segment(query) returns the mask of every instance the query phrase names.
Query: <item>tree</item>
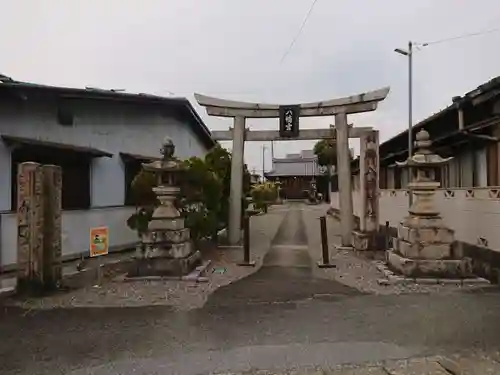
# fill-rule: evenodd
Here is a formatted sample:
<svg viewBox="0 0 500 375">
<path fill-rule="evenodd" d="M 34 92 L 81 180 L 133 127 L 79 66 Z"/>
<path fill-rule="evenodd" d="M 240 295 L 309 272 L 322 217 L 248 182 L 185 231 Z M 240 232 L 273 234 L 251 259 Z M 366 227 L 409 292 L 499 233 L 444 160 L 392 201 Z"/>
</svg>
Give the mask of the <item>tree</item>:
<svg viewBox="0 0 500 375">
<path fill-rule="evenodd" d="M 229 151 L 218 144 L 207 153 L 205 157 L 205 161 L 209 169 L 211 169 L 222 180 L 222 193 L 221 208 L 218 215 L 220 230 L 228 225 L 229 215 L 229 198 L 230 194 L 231 166 L 232 156 Z M 243 172 L 242 213 L 247 207 L 248 203 L 245 197 L 250 194 L 251 180 L 251 176 L 245 163 Z"/>
<path fill-rule="evenodd" d="M 153 173 L 141 169 L 141 170 L 134 178 L 131 185 L 132 198 L 137 210 L 127 220 L 127 224 L 130 229 L 135 231 L 140 239 L 147 231 L 149 222 L 151 220 L 154 209 L 158 203 L 156 195 L 153 191 L 152 188 L 156 186 L 156 179 Z"/>
<path fill-rule="evenodd" d="M 191 231 L 192 240 L 197 241 L 211 236 L 218 231 L 218 221 L 223 199 L 223 185 L 222 181 L 216 173 L 210 169 L 208 164 L 204 160 L 197 157 L 193 157 L 183 162 L 184 176 L 182 183 L 182 195 L 180 207 L 186 218 L 186 225 Z"/>
<path fill-rule="evenodd" d="M 216 239 L 217 231 L 228 225 L 229 202 L 231 171 L 231 154 L 218 144 L 203 158 L 193 157 L 181 162 L 182 168 L 180 185 L 181 191 L 177 206 L 186 218 L 186 225 L 191 231 L 192 240 L 196 241 L 211 236 Z M 142 170 L 135 177 L 131 186 L 133 196 L 137 206 L 136 213 L 129 218 L 127 222 L 130 228 L 137 231 L 139 236 L 146 231 L 153 211 L 158 204 L 157 198 L 152 189 L 157 185 L 157 181 L 153 173 Z M 245 164 L 244 169 L 243 196 L 246 197 L 250 191 L 250 174 Z M 247 199 L 242 199 L 242 206 L 244 210 L 248 204 Z"/>
<path fill-rule="evenodd" d="M 314 154 L 318 157 L 318 164 L 321 166 L 332 166 L 336 165 L 337 161 L 337 149 L 335 140 L 331 139 L 322 139 L 316 143 L 313 150 Z"/>
<path fill-rule="evenodd" d="M 318 164 L 327 168 L 327 175 L 319 178 L 320 184 L 326 188 L 327 197 L 326 195 L 328 203 L 330 200 L 330 194 L 332 181 L 331 176 L 333 166 L 336 166 L 337 162 L 337 147 L 335 139 L 322 139 L 315 144 L 313 151 L 318 159 Z"/>
<path fill-rule="evenodd" d="M 251 195 L 254 203 L 257 209 L 261 210 L 265 213 L 267 213 L 268 207 L 270 204 L 275 203 L 278 198 L 278 187 L 275 183 L 269 182 L 265 182 L 263 183 L 254 185 L 251 191 Z"/>
</svg>

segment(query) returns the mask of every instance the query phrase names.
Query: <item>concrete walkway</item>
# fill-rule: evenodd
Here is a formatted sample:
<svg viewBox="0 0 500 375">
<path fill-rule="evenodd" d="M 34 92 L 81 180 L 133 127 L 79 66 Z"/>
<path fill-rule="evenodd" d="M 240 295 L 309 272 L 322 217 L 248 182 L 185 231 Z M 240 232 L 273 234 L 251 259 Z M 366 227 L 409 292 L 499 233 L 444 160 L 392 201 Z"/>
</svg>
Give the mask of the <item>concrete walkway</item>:
<svg viewBox="0 0 500 375">
<path fill-rule="evenodd" d="M 265 304 L 294 302 L 314 298 L 341 298 L 341 297 L 362 295 L 362 293 L 337 281 L 315 278 L 313 274 L 313 262 L 309 253 L 309 241 L 303 215 L 304 205 L 299 203 L 291 203 L 283 219 L 267 253 L 264 258 L 262 268 L 254 274 L 218 290 L 209 298 L 206 307 L 233 306 L 240 306 L 244 304 Z"/>
</svg>

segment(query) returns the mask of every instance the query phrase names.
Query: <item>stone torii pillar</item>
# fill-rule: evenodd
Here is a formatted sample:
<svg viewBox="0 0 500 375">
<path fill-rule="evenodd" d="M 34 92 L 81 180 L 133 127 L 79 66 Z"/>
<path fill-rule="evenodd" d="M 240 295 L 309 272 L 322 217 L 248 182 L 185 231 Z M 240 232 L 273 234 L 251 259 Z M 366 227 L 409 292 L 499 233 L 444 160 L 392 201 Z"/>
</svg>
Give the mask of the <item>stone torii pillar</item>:
<svg viewBox="0 0 500 375">
<path fill-rule="evenodd" d="M 241 116 L 234 117 L 233 142 L 231 165 L 230 194 L 229 201 L 229 219 L 228 238 L 229 244 L 234 245 L 240 241 L 241 233 L 242 198 L 243 184 L 244 160 L 245 125 L 245 117 Z"/>
<path fill-rule="evenodd" d="M 335 114 L 335 122 L 337 150 L 337 170 L 339 185 L 339 207 L 341 218 L 341 241 L 342 247 L 347 247 L 351 246 L 351 236 L 354 226 L 352 190 L 351 173 L 351 160 L 348 140 L 349 138 L 349 128 L 347 122 L 347 115 L 344 113 Z"/>
<path fill-rule="evenodd" d="M 354 128 L 350 129 L 347 122 L 347 115 L 372 111 L 376 110 L 379 102 L 385 99 L 390 89 L 386 87 L 381 89 L 347 97 L 318 102 L 307 103 L 296 105 L 285 105 L 231 101 L 198 94 L 194 94 L 198 104 L 205 107 L 208 115 L 223 117 L 232 117 L 234 121 L 234 127 L 232 131 L 212 132 L 214 138 L 218 140 L 233 140 L 232 155 L 228 239 L 231 246 L 239 243 L 241 236 L 241 213 L 244 145 L 245 141 L 309 140 L 314 139 L 337 138 L 338 148 L 338 161 L 341 208 L 342 246 L 351 246 L 351 239 L 353 227 L 353 211 L 349 147 L 348 142 L 349 137 L 358 137 L 371 128 L 359 129 Z M 295 126 L 289 137 L 284 137 L 279 131 L 246 131 L 245 126 L 246 118 L 282 118 L 284 110 L 293 112 Z M 298 118 L 308 116 L 335 116 L 335 129 L 316 129 L 298 130 Z"/>
</svg>

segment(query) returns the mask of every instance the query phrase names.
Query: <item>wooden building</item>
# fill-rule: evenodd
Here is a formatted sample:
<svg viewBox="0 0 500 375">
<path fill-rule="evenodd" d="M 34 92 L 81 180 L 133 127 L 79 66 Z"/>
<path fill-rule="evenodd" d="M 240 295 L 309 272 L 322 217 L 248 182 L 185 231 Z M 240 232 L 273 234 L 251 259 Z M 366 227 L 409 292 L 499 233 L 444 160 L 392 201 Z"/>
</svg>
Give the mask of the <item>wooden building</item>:
<svg viewBox="0 0 500 375">
<path fill-rule="evenodd" d="M 307 193 L 311 186 L 313 180 L 317 181 L 318 191 L 322 193 L 326 196 L 327 187 L 322 183 L 321 178 L 323 176 L 322 169 L 318 164 L 317 158 L 314 154 L 312 150 L 304 150 L 297 154 L 289 154 L 284 158 L 273 158 L 272 163 L 272 170 L 264 174 L 267 180 L 280 182 L 282 197 L 286 199 L 302 199 L 307 197 Z"/>
</svg>

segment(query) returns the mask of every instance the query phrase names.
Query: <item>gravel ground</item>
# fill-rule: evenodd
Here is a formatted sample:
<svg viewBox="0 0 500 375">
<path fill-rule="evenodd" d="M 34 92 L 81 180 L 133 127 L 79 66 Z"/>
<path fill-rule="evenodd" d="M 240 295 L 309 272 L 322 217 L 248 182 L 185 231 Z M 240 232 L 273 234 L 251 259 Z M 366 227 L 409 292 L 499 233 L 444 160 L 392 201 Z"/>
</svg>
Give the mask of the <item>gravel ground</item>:
<svg viewBox="0 0 500 375">
<path fill-rule="evenodd" d="M 205 304 L 209 295 L 220 287 L 231 283 L 247 276 L 257 271 L 262 264 L 262 260 L 268 249 L 286 213 L 286 209 L 280 205 L 270 208 L 268 214 L 256 216 L 251 219 L 251 259 L 257 262 L 255 267 L 242 267 L 235 265 L 243 256 L 241 248 L 225 248 L 214 250 L 206 254 L 206 258 L 211 260 L 211 264 L 207 270 L 208 282 L 199 283 L 191 281 L 169 280 L 151 280 L 123 281 L 123 277 L 118 277 L 113 281 L 105 283 L 101 286 L 92 286 L 68 292 L 63 292 L 42 298 L 16 299 L 6 301 L 7 304 L 20 306 L 29 309 L 48 309 L 62 307 L 126 307 L 157 305 L 167 305 L 176 310 L 188 310 L 201 307 Z M 224 273 L 218 273 L 221 269 Z"/>
<path fill-rule="evenodd" d="M 425 285 L 414 283 L 410 283 L 402 285 L 380 285 L 378 280 L 385 278 L 382 274 L 376 267 L 376 262 L 365 257 L 361 254 L 357 254 L 350 250 L 340 250 L 336 249 L 335 245 L 340 244 L 340 222 L 332 217 L 327 215 L 327 223 L 328 237 L 330 245 L 330 261 L 335 264 L 337 268 L 327 269 L 320 269 L 316 266 L 314 270 L 316 277 L 323 278 L 332 279 L 365 292 L 384 295 L 414 293 L 443 293 L 470 290 L 484 289 L 485 285 L 463 285 L 447 284 Z M 304 206 L 304 222 L 306 223 L 310 252 L 312 259 L 316 262 L 321 260 L 321 243 L 319 223 L 318 217 L 326 214 L 329 205 L 318 205 L 316 206 Z M 486 288 L 494 288 L 494 286 L 486 286 Z"/>
<path fill-rule="evenodd" d="M 302 369 L 294 368 L 283 371 L 269 370 L 252 370 L 245 372 L 228 372 L 213 374 L 216 375 L 417 375 L 421 374 L 430 375 L 469 374 L 473 375 L 478 374 L 484 375 L 491 374 L 498 374 L 500 370 L 499 356 L 498 352 L 486 353 L 471 353 L 467 353 L 450 356 L 435 356 L 386 361 L 379 363 L 369 363 L 358 365 L 343 365 L 332 368 L 316 367 L 300 368 Z"/>
<path fill-rule="evenodd" d="M 201 307 L 205 304 L 208 298 L 215 290 L 252 274 L 260 268 L 264 255 L 268 252 L 271 243 L 287 211 L 287 205 L 271 207 L 268 214 L 253 217 L 251 223 L 251 259 L 257 262 L 255 267 L 240 267 L 235 264 L 242 259 L 242 248 L 223 248 L 205 254 L 212 262 L 207 272 L 208 282 L 200 283 L 189 281 L 165 280 L 153 280 L 124 281 L 118 278 L 101 286 L 91 287 L 34 299 L 12 299 L 5 303 L 31 309 L 47 309 L 59 307 L 109 307 L 163 305 L 170 306 L 176 310 L 188 310 Z M 313 266 L 314 277 L 334 280 L 364 292 L 382 295 L 417 293 L 449 293 L 467 290 L 484 289 L 482 285 L 424 285 L 413 283 L 401 285 L 380 285 L 378 281 L 384 277 L 376 267 L 376 262 L 350 250 L 337 250 L 334 245 L 339 243 L 339 221 L 327 215 L 327 223 L 331 262 L 335 264 L 337 268 L 323 269 Z M 328 205 L 304 205 L 302 211 L 307 234 L 310 254 L 314 264 L 321 259 L 321 243 L 318 217 L 326 213 Z M 223 273 L 216 272 L 223 269 Z"/>
</svg>

